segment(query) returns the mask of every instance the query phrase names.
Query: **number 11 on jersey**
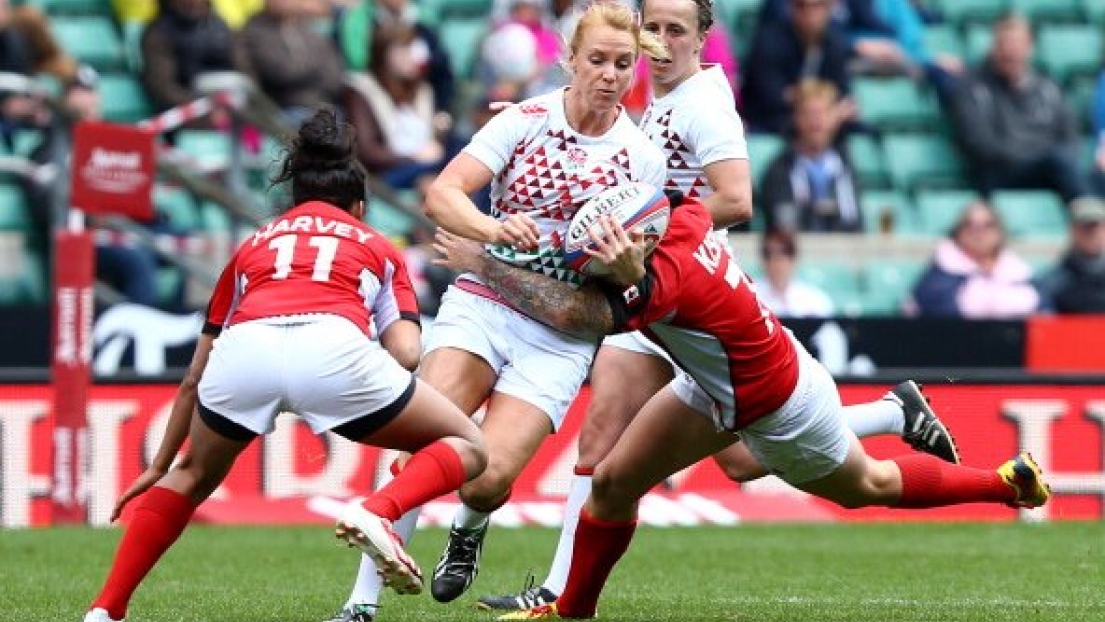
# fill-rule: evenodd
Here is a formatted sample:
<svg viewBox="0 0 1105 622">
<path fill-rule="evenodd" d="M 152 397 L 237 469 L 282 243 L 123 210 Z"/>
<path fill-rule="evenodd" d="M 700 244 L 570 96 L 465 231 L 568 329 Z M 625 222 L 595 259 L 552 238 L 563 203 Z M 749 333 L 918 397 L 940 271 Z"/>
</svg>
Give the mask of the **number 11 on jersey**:
<svg viewBox="0 0 1105 622">
<path fill-rule="evenodd" d="M 311 236 L 308 242 L 309 245 L 318 249 L 311 277 L 313 281 L 328 281 L 333 261 L 337 253 L 340 240 L 336 238 L 327 236 Z M 268 247 L 276 251 L 273 279 L 278 280 L 287 278 L 291 272 L 295 250 L 299 236 L 294 234 L 289 234 L 277 237 L 271 240 Z"/>
</svg>

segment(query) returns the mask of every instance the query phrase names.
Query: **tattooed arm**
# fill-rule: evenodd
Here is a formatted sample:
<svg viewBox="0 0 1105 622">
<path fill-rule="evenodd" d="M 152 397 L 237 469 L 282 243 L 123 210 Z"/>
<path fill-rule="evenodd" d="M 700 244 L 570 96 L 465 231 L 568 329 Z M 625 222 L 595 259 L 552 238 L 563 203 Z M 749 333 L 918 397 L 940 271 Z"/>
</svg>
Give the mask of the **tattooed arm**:
<svg viewBox="0 0 1105 622">
<path fill-rule="evenodd" d="M 588 286 L 578 289 L 569 284 L 535 272 L 516 267 L 487 256 L 481 245 L 439 229 L 436 238 L 435 249 L 441 257 L 433 262 L 458 271 L 474 273 L 488 285 L 510 300 L 520 311 L 559 330 L 576 334 L 584 333 L 590 336 L 615 332 L 617 325 L 615 314 L 606 294 L 597 287 Z"/>
</svg>

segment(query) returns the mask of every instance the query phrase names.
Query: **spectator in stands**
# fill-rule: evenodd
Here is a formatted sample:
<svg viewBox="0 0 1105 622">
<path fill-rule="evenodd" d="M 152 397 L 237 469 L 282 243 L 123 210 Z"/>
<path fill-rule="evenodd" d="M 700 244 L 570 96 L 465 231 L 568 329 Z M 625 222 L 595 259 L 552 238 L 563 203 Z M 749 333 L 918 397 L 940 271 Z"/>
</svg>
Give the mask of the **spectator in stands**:
<svg viewBox="0 0 1105 622">
<path fill-rule="evenodd" d="M 0 0 L 0 72 L 30 76 L 34 74 L 33 56 L 30 46 L 23 32 L 12 25 L 12 11 L 8 0 Z M 0 92 L 0 133 L 10 152 L 15 129 L 33 121 L 41 106 L 37 99 L 23 94 Z"/>
<path fill-rule="evenodd" d="M 914 288 L 912 301 L 907 305 L 911 313 L 927 316 L 975 319 L 1004 319 L 1024 317 L 1038 311 L 1040 296 L 1032 282 L 1032 267 L 1007 247 L 1003 226 L 995 209 L 985 202 L 975 201 L 967 206 L 948 237 L 937 244 L 933 261 Z"/>
<path fill-rule="evenodd" d="M 1093 181 L 1097 195 L 1105 199 L 1105 71 L 1102 71 L 1097 83 L 1094 96 L 1092 114 L 1092 127 L 1096 141 L 1096 145 L 1093 169 Z"/>
<path fill-rule="evenodd" d="M 929 51 L 923 38 L 925 26 L 922 16 L 915 5 L 909 0 L 875 0 L 874 7 L 877 14 L 893 31 L 895 40 L 904 53 L 905 73 L 925 78 L 932 86 L 942 104 L 949 105 L 958 77 L 964 70 L 963 60 L 950 54 L 934 54 Z"/>
<path fill-rule="evenodd" d="M 263 0 L 209 0 L 213 10 L 231 29 L 237 30 L 242 27 L 251 16 L 262 10 Z M 145 24 L 154 19 L 159 13 L 159 0 L 111 0 L 117 19 L 124 24 Z"/>
<path fill-rule="evenodd" d="M 456 91 L 456 80 L 452 70 L 448 54 L 435 30 L 421 20 L 417 6 L 409 0 L 396 0 L 360 1 L 352 0 L 354 5 L 341 13 L 338 23 L 337 36 L 348 68 L 355 71 L 366 71 L 369 66 L 369 54 L 372 48 L 373 32 L 377 29 L 391 29 L 399 27 L 408 27 L 414 30 L 417 39 L 422 41 L 428 51 L 426 77 L 433 89 L 435 111 L 451 115 Z M 351 0 L 331 0 L 331 2 L 347 2 Z"/>
<path fill-rule="evenodd" d="M 373 38 L 369 72 L 352 72 L 347 76 L 346 109 L 357 132 L 359 157 L 368 170 L 395 188 L 421 190 L 442 168 L 446 160 L 446 147 L 451 120 L 434 111 L 432 88 L 426 78 L 425 71 L 428 51 L 410 26 L 388 29 L 377 29 Z"/>
<path fill-rule="evenodd" d="M 96 237 L 95 252 L 96 277 L 125 295 L 130 302 L 150 306 L 158 305 L 157 284 L 158 260 L 156 254 L 148 248 L 132 242 L 112 238 L 105 233 Z M 65 85 L 62 97 L 64 107 L 76 120 L 95 121 L 102 120 L 97 74 L 90 66 L 80 66 L 74 73 L 73 79 Z M 28 198 L 35 227 L 40 236 L 37 241 L 48 254 L 52 239 L 52 213 L 56 180 L 39 180 L 27 179 L 23 185 Z M 46 165 L 53 161 L 57 133 L 45 133 L 44 139 L 28 157 L 37 164 Z M 183 292 L 178 293 L 176 304 L 182 300 Z"/>
<path fill-rule="evenodd" d="M 26 4 L 11 9 L 12 26 L 22 32 L 30 50 L 33 73 L 48 75 L 56 78 L 64 84 L 74 80 L 77 69 L 77 63 L 74 58 L 65 52 L 52 33 L 48 17 L 41 8 L 30 4 Z"/>
<path fill-rule="evenodd" d="M 856 175 L 845 154 L 836 144 L 841 120 L 835 111 L 838 104 L 838 94 L 835 86 L 827 81 L 807 80 L 795 87 L 794 132 L 786 149 L 769 164 L 762 183 L 758 205 L 762 209 L 768 227 L 793 231 L 838 232 L 861 232 L 863 225 Z"/>
<path fill-rule="evenodd" d="M 1098 199 L 1085 197 L 1075 200 L 1071 206 L 1070 246 L 1055 267 L 1040 279 L 1039 286 L 1043 298 L 1042 309 L 1056 313 L 1069 314 L 1105 313 L 1105 203 Z"/>
<path fill-rule="evenodd" d="M 477 63 L 476 74 L 485 89 L 495 89 L 512 93 L 509 99 L 516 100 L 526 99 L 562 86 L 568 82 L 568 76 L 559 66 L 558 61 L 562 52 L 562 39 L 560 34 L 548 25 L 552 18 L 546 7 L 545 0 L 512 0 L 505 18 L 495 25 L 485 41 Z"/>
<path fill-rule="evenodd" d="M 816 286 L 794 278 L 798 260 L 797 237 L 793 232 L 781 229 L 769 229 L 762 237 L 760 252 L 764 270 L 764 279 L 758 282 L 757 295 L 761 302 L 780 318 L 820 318 L 831 317 L 834 313 L 834 305 L 827 293 Z"/>
<path fill-rule="evenodd" d="M 1032 68 L 1033 40 L 1030 25 L 1023 17 L 1010 13 L 993 26 L 993 43 L 986 62 L 963 78 L 954 98 L 953 113 L 957 137 L 966 156 L 977 188 L 985 195 L 1002 188 L 1038 188 L 1055 190 L 1067 202 L 1088 192 L 1088 184 L 1077 167 L 1078 132 L 1076 119 L 1070 111 L 1058 85 Z"/>
<path fill-rule="evenodd" d="M 577 25 L 587 4 L 586 0 L 550 0 L 549 7 L 553 26 L 563 40 L 569 40 Z"/>
<path fill-rule="evenodd" d="M 418 9 L 411 0 L 377 0 L 374 18 L 376 29 L 385 28 L 411 27 L 415 32 L 415 37 L 428 48 L 429 57 L 425 71 L 426 78 L 433 90 L 435 110 L 444 115 L 451 115 L 456 91 L 456 81 L 448 54 L 435 29 L 428 26 L 418 19 Z"/>
<path fill-rule="evenodd" d="M 925 25 L 939 24 L 944 21 L 944 16 L 940 8 L 925 0 L 911 0 L 911 4 Z"/>
<path fill-rule="evenodd" d="M 847 43 L 852 59 L 851 70 L 865 73 L 901 73 L 908 70 L 908 56 L 897 40 L 897 30 L 876 9 L 874 0 L 828 0 L 831 13 L 830 27 L 840 33 Z M 791 0 L 767 0 L 761 5 L 760 24 L 768 21 L 785 22 L 790 19 L 794 4 Z"/>
<path fill-rule="evenodd" d="M 338 103 L 342 94 L 344 70 L 343 62 L 331 39 L 318 33 L 310 22 L 301 0 L 266 0 L 264 9 L 247 22 L 241 34 L 243 44 L 262 91 L 280 107 L 290 125 L 297 127 L 314 113 L 315 108 L 322 104 Z"/>
<path fill-rule="evenodd" d="M 848 72 L 849 46 L 842 33 L 829 25 L 834 0 L 789 0 L 790 19 L 781 21 L 773 20 L 761 22 L 756 31 L 744 68 L 744 80 L 742 90 L 743 119 L 752 131 L 783 133 L 793 117 L 794 88 L 801 80 L 815 78 L 832 82 L 843 95 L 849 93 L 850 83 Z M 848 100 L 842 100 L 841 115 L 851 117 L 854 113 L 854 106 L 848 106 Z"/>
<path fill-rule="evenodd" d="M 208 0 L 159 0 L 160 12 L 144 31 L 141 38 L 141 50 L 143 62 L 142 80 L 152 103 L 159 112 L 194 100 L 201 95 L 196 89 L 196 78 L 205 72 L 238 71 L 252 75 L 246 51 L 240 40 L 224 21 L 212 11 Z M 225 116 L 217 114 L 210 117 L 210 124 L 218 127 L 226 122 Z"/>
</svg>

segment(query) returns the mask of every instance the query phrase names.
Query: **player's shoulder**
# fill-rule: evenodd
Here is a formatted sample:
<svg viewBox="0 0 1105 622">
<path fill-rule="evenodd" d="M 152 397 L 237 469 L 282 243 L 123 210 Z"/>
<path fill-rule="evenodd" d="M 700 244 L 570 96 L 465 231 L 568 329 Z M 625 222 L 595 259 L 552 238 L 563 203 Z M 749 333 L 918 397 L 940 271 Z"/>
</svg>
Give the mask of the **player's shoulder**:
<svg viewBox="0 0 1105 622">
<path fill-rule="evenodd" d="M 552 116 L 561 99 L 562 91 L 558 89 L 549 93 L 538 95 L 524 100 L 508 108 L 507 111 L 513 116 L 533 122 L 542 122 Z"/>
</svg>

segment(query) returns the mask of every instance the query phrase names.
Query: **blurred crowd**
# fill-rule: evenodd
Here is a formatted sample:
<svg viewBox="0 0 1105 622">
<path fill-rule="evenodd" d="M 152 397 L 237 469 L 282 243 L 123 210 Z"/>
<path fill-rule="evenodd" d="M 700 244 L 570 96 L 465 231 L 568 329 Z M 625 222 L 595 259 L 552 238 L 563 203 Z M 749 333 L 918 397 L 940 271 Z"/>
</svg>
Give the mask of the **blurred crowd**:
<svg viewBox="0 0 1105 622">
<path fill-rule="evenodd" d="M 823 232 L 877 235 L 903 228 L 907 220 L 934 220 L 917 197 L 931 187 L 964 191 L 933 249 L 931 261 L 894 313 L 1000 319 L 1042 312 L 1079 313 L 1105 312 L 1105 76 L 1104 22 L 1093 28 L 1087 14 L 1053 15 L 1053 22 L 1006 10 L 969 17 L 949 3 L 918 0 L 763 0 L 751 11 L 736 12 L 748 2 L 716 0 L 717 21 L 701 52 L 706 62 L 720 64 L 730 80 L 749 139 L 754 174 L 756 219 L 745 228 L 763 233 L 759 267 L 782 314 L 825 316 L 835 313 L 833 293 L 795 279 L 799 240 Z M 155 113 L 198 98 L 197 76 L 230 70 L 250 76 L 294 127 L 319 103 L 337 104 L 357 130 L 360 159 L 372 174 L 416 200 L 437 171 L 492 114 L 491 102 L 516 102 L 566 84 L 564 36 L 574 28 L 583 0 L 114 0 L 112 18 L 120 32 L 131 33 L 140 59 L 133 68 Z M 34 5 L 0 0 L 0 72 L 52 76 L 62 85 L 65 104 L 83 119 L 101 118 L 96 69 L 75 59 L 53 35 L 48 15 Z M 1058 206 L 1068 250 L 1038 271 L 1006 244 L 1012 229 L 999 199 L 1011 190 L 1042 198 L 1039 210 Z M 101 275 L 137 303 L 166 305 L 154 292 L 158 259 L 149 252 L 104 242 L 99 248 Z M 1036 45 L 1046 25 L 1097 33 L 1091 64 L 1054 60 Z M 31 97 L 7 93 L 0 102 L 0 138 L 10 153 L 21 128 L 47 125 L 49 112 Z M 891 147 L 903 127 L 907 136 L 949 144 L 951 151 L 923 151 L 918 168 L 939 170 L 953 160 L 960 165 L 950 180 L 898 172 L 908 158 Z M 427 266 L 426 307 L 433 309 L 442 278 L 427 265 L 425 234 L 405 232 L 415 266 Z M 650 98 L 643 60 L 639 78 L 623 104 L 638 117 Z M 898 192 L 912 205 L 895 213 L 864 195 Z M 193 127 L 218 131 L 229 126 L 225 113 L 198 120 Z M 30 200 L 39 233 L 49 230 L 42 200 Z M 463 42 L 451 39 L 463 33 L 450 10 L 478 31 Z M 905 114 L 917 102 L 930 102 L 934 116 Z M 30 157 L 44 159 L 50 146 L 41 144 Z M 856 151 L 861 145 L 876 145 L 875 157 Z M 1016 7 L 1015 1 L 995 0 L 993 6 Z M 146 223 L 171 232 L 173 223 Z M 33 198 L 34 181 L 23 184 Z"/>
</svg>

